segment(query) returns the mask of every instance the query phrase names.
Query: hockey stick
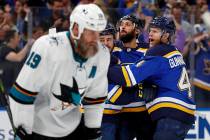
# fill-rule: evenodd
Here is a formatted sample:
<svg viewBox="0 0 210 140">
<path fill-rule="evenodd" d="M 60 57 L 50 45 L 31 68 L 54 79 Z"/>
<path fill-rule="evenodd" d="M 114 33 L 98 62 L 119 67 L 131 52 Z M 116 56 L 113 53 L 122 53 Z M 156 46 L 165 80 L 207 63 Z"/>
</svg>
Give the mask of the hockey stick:
<svg viewBox="0 0 210 140">
<path fill-rule="evenodd" d="M 4 107 L 5 107 L 6 110 L 11 124 L 12 128 L 14 132 L 15 133 L 16 133 L 16 129 L 14 124 L 12 114 L 8 101 L 8 96 L 4 90 L 4 88 L 2 80 L 0 78 L 0 104 Z"/>
</svg>

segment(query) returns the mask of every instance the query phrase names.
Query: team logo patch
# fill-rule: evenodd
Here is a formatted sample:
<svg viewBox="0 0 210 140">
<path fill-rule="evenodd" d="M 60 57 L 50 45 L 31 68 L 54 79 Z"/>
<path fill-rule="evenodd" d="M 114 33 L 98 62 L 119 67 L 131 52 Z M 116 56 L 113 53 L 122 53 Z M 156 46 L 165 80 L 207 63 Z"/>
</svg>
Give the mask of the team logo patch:
<svg viewBox="0 0 210 140">
<path fill-rule="evenodd" d="M 68 86 L 61 83 L 60 84 L 61 91 L 61 95 L 58 95 L 53 93 L 54 97 L 63 102 L 71 103 L 75 105 L 79 105 L 80 104 L 81 96 L 83 96 L 84 93 L 83 93 L 80 95 L 77 83 L 74 77 L 73 80 L 73 87 Z"/>
</svg>

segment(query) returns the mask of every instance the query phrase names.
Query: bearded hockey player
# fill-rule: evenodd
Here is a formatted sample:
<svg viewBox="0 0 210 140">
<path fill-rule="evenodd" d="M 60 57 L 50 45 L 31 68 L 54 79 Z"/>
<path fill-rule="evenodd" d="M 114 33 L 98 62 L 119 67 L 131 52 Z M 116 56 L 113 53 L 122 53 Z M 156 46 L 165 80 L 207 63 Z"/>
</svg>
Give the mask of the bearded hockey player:
<svg viewBox="0 0 210 140">
<path fill-rule="evenodd" d="M 70 32 L 65 32 L 55 33 L 43 36 L 37 40 L 33 46 L 29 56 L 10 92 L 10 106 L 12 110 L 13 118 L 15 125 L 17 128 L 17 137 L 20 137 L 21 139 L 40 140 L 62 139 L 75 140 L 96 139 L 100 137 L 100 129 L 103 111 L 103 104 L 107 95 L 107 70 L 110 62 L 110 57 L 109 50 L 101 45 L 99 42 L 99 32 L 104 30 L 107 22 L 103 13 L 99 7 L 94 4 L 88 4 L 86 5 L 78 5 L 72 12 L 70 19 Z M 81 118 L 81 114 L 79 110 L 81 102 L 82 102 L 84 109 L 84 127 L 80 124 Z"/>
<path fill-rule="evenodd" d="M 114 66 L 110 68 L 108 76 L 109 80 L 116 84 L 118 84 L 129 87 L 133 86 L 145 80 L 158 86 L 157 96 L 151 102 L 147 102 L 146 106 L 151 117 L 156 123 L 155 134 L 154 132 L 153 140 L 183 140 L 194 122 L 195 118 L 194 116 L 195 108 L 194 102 L 192 100 L 191 90 L 190 85 L 183 58 L 181 54 L 175 47 L 171 45 L 171 38 L 175 31 L 175 25 L 173 21 L 165 17 L 157 17 L 152 20 L 150 24 L 149 39 L 149 43 L 150 47 L 147 51 L 144 57 L 136 63 L 131 65 L 121 66 Z M 115 77 L 111 76 L 115 74 Z"/>
</svg>

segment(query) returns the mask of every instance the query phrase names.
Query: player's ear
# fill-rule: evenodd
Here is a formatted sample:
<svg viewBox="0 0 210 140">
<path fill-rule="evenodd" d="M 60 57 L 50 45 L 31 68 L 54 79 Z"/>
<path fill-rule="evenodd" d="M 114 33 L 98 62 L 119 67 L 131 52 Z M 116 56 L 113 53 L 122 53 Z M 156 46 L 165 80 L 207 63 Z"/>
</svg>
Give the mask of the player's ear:
<svg viewBox="0 0 210 140">
<path fill-rule="evenodd" d="M 135 29 L 135 33 L 136 35 L 140 34 L 140 30 L 139 29 Z"/>
<path fill-rule="evenodd" d="M 77 23 L 74 23 L 72 30 L 72 31 L 75 37 L 76 36 L 77 37 L 79 33 L 79 27 Z"/>
<path fill-rule="evenodd" d="M 169 40 L 170 34 L 168 33 L 164 33 L 162 37 L 164 40 Z"/>
</svg>

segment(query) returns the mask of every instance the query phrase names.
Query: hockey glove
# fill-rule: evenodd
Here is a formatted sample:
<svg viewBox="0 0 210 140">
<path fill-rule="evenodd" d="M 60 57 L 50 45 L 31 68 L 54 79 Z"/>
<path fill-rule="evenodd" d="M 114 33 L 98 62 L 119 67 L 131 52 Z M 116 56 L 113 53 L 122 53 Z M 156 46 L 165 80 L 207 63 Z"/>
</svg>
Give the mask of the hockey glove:
<svg viewBox="0 0 210 140">
<path fill-rule="evenodd" d="M 155 99 L 157 94 L 157 86 L 155 85 L 144 83 L 143 84 L 139 84 L 138 86 L 139 90 L 139 97 L 140 97 L 147 102 L 149 102 Z"/>
<path fill-rule="evenodd" d="M 91 128 L 85 127 L 85 133 L 87 137 L 87 140 L 100 140 L 101 138 L 101 132 L 100 128 Z"/>
<path fill-rule="evenodd" d="M 24 130 L 25 129 L 21 127 L 23 126 L 19 126 L 16 130 L 15 137 L 14 135 L 14 140 L 31 140 L 32 139 L 32 135 L 30 134 L 26 134 L 28 133 Z"/>
</svg>

